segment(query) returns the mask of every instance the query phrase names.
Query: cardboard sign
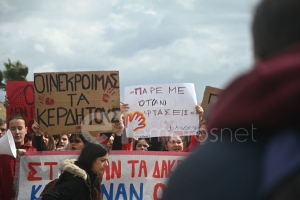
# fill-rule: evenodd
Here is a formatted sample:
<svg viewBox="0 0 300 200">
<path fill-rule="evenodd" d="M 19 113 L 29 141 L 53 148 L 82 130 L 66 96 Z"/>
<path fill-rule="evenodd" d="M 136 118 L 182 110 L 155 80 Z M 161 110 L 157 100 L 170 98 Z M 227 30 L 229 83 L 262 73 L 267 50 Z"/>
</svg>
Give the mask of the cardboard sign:
<svg viewBox="0 0 300 200">
<path fill-rule="evenodd" d="M 29 133 L 33 133 L 32 129 L 31 129 L 33 122 L 34 124 L 35 111 L 34 90 L 34 85 L 33 81 L 8 81 L 6 87 L 6 95 L 8 99 L 9 103 L 9 105 L 6 109 L 6 119 L 8 120 L 11 116 L 15 114 L 19 114 L 22 115 L 25 120 L 26 124 L 28 128 L 27 132 Z"/>
<path fill-rule="evenodd" d="M 4 103 L 2 102 L 0 102 L 0 119 L 5 120 L 6 120 L 6 108 L 4 107 Z"/>
<path fill-rule="evenodd" d="M 206 86 L 204 93 L 203 98 L 201 105 L 204 110 L 204 119 L 208 118 L 207 117 L 207 113 L 210 108 L 210 106 L 214 104 L 217 100 L 220 94 L 223 90 L 221 89 L 209 86 Z"/>
<path fill-rule="evenodd" d="M 190 83 L 178 83 L 176 84 L 163 84 L 147 85 L 127 87 L 125 89 L 125 102 L 129 104 L 130 110 L 126 113 L 125 117 L 126 131 L 127 137 L 154 137 L 178 135 L 195 135 L 198 129 L 198 117 L 195 106 L 197 104 L 194 84 Z"/>
<path fill-rule="evenodd" d="M 130 151 L 112 151 L 109 157 L 109 165 L 104 173 L 101 187 L 104 200 L 125 199 L 137 199 L 142 200 L 157 199 L 161 199 L 163 194 L 167 180 L 181 162 L 190 153 L 176 152 L 152 152 Z M 18 171 L 17 184 L 17 200 L 29 199 L 32 200 L 38 199 L 46 184 L 52 180 L 58 178 L 61 172 L 60 169 L 61 162 L 66 159 L 76 159 L 80 152 L 78 151 L 70 151 L 54 152 L 29 152 L 24 156 L 20 157 L 20 163 Z"/>
<path fill-rule="evenodd" d="M 40 125 L 40 129 L 44 132 L 48 132 L 48 134 L 63 134 L 87 132 L 96 137 L 101 132 L 114 132 L 117 130 L 111 125 L 119 121 L 120 100 L 119 83 L 119 75 L 118 71 L 91 71 L 89 72 L 75 72 L 37 73 L 34 74 L 34 82 L 36 109 L 36 120 Z"/>
</svg>

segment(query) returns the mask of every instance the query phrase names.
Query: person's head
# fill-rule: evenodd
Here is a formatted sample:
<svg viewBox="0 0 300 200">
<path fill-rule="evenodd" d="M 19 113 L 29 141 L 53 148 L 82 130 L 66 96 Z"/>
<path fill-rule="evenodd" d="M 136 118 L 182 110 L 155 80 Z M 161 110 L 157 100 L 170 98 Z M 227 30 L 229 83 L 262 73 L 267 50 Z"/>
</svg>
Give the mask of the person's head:
<svg viewBox="0 0 300 200">
<path fill-rule="evenodd" d="M 133 150 L 140 151 L 148 151 L 148 149 L 150 145 L 149 146 L 149 141 L 148 141 L 144 138 L 136 138 L 138 139 L 134 139 L 133 146 Z"/>
<path fill-rule="evenodd" d="M 256 9 L 254 15 L 252 25 L 252 33 L 253 41 L 254 55 L 256 58 L 264 60 L 278 53 L 293 44 L 300 42 L 300 25 L 299 21 L 300 17 L 300 0 L 261 0 Z"/>
<path fill-rule="evenodd" d="M 21 115 L 17 114 L 11 116 L 8 121 L 8 127 L 10 130 L 13 136 L 15 144 L 17 148 L 24 144 L 24 140 L 25 136 L 27 133 L 27 128 L 25 124 L 25 120 Z"/>
<path fill-rule="evenodd" d="M 7 127 L 6 122 L 6 121 L 1 118 L 0 119 L 0 138 L 6 134 Z"/>
<path fill-rule="evenodd" d="M 84 134 L 71 134 L 70 139 L 69 137 L 70 149 L 73 150 L 82 150 L 87 142 L 88 142 L 86 138 L 82 135 Z"/>
<path fill-rule="evenodd" d="M 68 134 L 62 134 L 59 142 L 58 148 L 62 148 L 66 146 L 69 142 L 69 138 Z"/>
<path fill-rule="evenodd" d="M 54 140 L 53 136 L 46 133 L 44 133 L 43 136 L 44 143 L 46 144 L 48 152 L 49 151 L 51 151 L 56 149 L 55 141 Z"/>
<path fill-rule="evenodd" d="M 54 144 L 56 145 L 56 148 L 58 148 L 61 137 L 61 135 L 59 134 L 56 134 L 52 135 L 52 136 L 54 140 Z"/>
<path fill-rule="evenodd" d="M 167 137 L 166 136 L 165 141 L 163 149 L 164 148 L 163 150 L 168 151 L 180 152 L 184 150 L 182 149 L 186 147 L 186 143 L 185 138 L 184 136 L 170 136 L 172 137 Z"/>
<path fill-rule="evenodd" d="M 56 149 L 56 148 L 53 137 L 47 133 L 43 133 L 43 140 L 45 144 L 48 151 L 52 151 Z M 36 148 L 37 148 L 36 139 L 35 137 L 32 137 L 32 146 Z M 27 135 L 34 135 L 32 134 L 27 134 L 26 136 L 27 138 Z"/>
<path fill-rule="evenodd" d="M 87 169 L 90 169 L 95 173 L 101 174 L 105 169 L 108 165 L 108 162 L 109 150 L 105 145 L 98 143 L 92 143 L 88 142 L 84 147 L 82 150 L 80 155 L 78 159 L 78 163 L 82 166 Z"/>
<path fill-rule="evenodd" d="M 199 131 L 197 133 L 197 140 L 201 143 L 205 142 L 208 136 L 207 130 L 206 127 L 206 122 L 204 121 L 203 120 L 200 124 Z"/>
</svg>

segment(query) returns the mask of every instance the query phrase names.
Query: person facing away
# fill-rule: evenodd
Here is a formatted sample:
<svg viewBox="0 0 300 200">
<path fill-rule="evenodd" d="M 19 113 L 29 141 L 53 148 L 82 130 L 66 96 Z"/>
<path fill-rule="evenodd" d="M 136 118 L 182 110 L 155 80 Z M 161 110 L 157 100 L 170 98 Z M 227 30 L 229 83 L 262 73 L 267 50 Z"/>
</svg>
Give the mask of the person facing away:
<svg viewBox="0 0 300 200">
<path fill-rule="evenodd" d="M 296 199 L 300 198 L 299 184 L 300 180 L 300 124 L 299 120 L 300 106 L 300 86 L 299 82 L 300 72 L 300 0 L 261 0 L 256 7 L 252 23 L 252 34 L 255 59 L 255 67 L 249 72 L 237 78 L 226 88 L 213 108 L 207 121 L 209 136 L 204 145 L 186 159 L 171 176 L 164 192 L 163 200 L 192 199 L 224 199 L 239 200 L 268 199 L 275 200 Z"/>
<path fill-rule="evenodd" d="M 16 159 L 13 157 L 9 155 L 0 155 L 0 199 L 6 200 L 10 200 L 11 199 L 15 196 L 13 188 L 13 184 L 15 173 L 15 169 Z M 26 152 L 32 151 L 36 151 L 36 149 L 31 146 L 25 136 L 27 133 L 27 127 L 26 127 L 24 118 L 21 115 L 17 114 L 12 116 L 11 116 L 8 121 L 8 127 L 10 130 L 12 134 L 15 144 L 17 151 L 17 156 L 22 156 Z"/>
<path fill-rule="evenodd" d="M 108 161 L 109 151 L 107 147 L 102 144 L 98 143 L 93 143 L 87 142 L 79 155 L 77 162 L 75 159 L 67 159 L 63 161 L 61 165 L 61 169 L 63 172 L 59 177 L 59 179 L 54 188 L 44 195 L 42 196 L 42 200 L 56 200 L 54 199 L 74 200 L 78 199 L 79 200 L 102 200 L 101 185 L 102 179 L 98 176 L 103 173 L 105 169 L 108 165 Z"/>
</svg>

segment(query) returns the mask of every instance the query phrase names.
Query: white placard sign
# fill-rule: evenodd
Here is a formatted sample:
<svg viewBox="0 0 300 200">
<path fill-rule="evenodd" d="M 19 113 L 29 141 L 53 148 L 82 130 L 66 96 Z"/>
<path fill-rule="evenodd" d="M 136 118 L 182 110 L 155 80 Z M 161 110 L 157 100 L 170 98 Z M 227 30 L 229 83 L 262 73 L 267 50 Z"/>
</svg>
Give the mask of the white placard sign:
<svg viewBox="0 0 300 200">
<path fill-rule="evenodd" d="M 194 84 L 190 83 L 174 83 L 172 84 L 159 84 L 125 87 L 125 102 L 129 104 L 130 110 L 125 115 L 126 133 L 128 137 L 155 137 L 177 135 L 195 135 L 198 129 L 198 125 L 199 119 L 195 107 L 197 103 Z"/>
</svg>

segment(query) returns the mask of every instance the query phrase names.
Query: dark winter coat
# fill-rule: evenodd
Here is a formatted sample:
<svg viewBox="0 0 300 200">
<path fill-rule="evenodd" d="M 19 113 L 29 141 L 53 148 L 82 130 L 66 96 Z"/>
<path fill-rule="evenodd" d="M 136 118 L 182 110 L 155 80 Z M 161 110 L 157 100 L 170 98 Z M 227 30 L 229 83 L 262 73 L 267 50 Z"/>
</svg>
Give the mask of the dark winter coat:
<svg viewBox="0 0 300 200">
<path fill-rule="evenodd" d="M 85 169 L 77 162 L 73 159 L 67 159 L 62 162 L 61 168 L 63 172 L 60 176 L 59 180 L 56 184 L 55 188 L 53 189 L 42 197 L 42 200 L 53 200 L 57 199 L 72 200 L 102 200 L 101 189 L 100 190 L 101 184 L 98 175 L 94 173 L 89 169 Z"/>
</svg>

